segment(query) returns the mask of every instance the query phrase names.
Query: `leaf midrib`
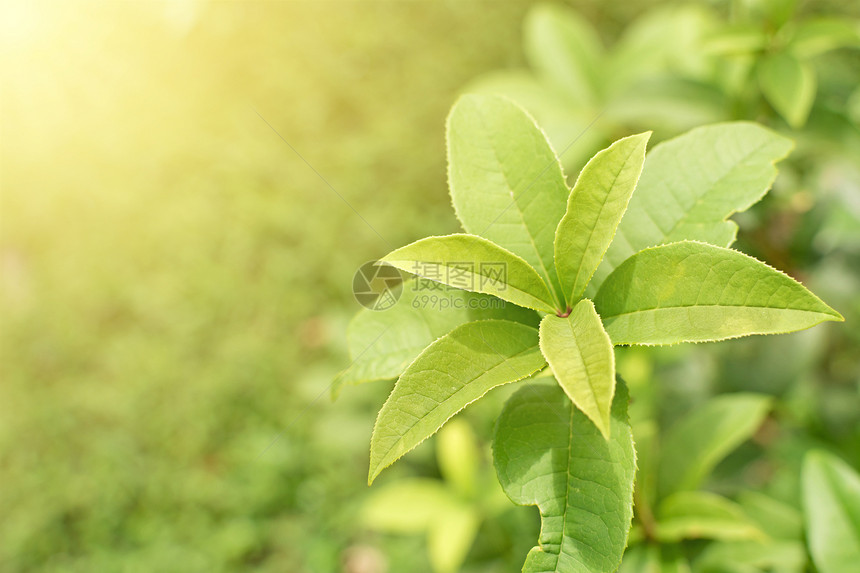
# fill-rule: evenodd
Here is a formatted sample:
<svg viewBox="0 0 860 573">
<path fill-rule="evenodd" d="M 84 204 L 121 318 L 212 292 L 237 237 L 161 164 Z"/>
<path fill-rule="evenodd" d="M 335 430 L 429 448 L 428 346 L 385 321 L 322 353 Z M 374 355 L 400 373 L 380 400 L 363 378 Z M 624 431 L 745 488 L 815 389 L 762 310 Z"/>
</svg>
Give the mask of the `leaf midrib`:
<svg viewBox="0 0 860 573">
<path fill-rule="evenodd" d="M 541 278 L 545 280 L 549 292 L 553 299 L 553 303 L 560 308 L 564 303 L 557 292 L 551 276 L 535 243 L 531 228 L 526 222 L 524 214 L 519 205 L 518 197 L 515 193 L 515 189 L 509 178 L 508 172 L 498 155 L 498 152 L 491 137 L 487 136 L 493 156 L 497 165 L 505 180 L 506 186 L 511 197 L 511 204 L 505 210 L 509 209 L 512 205 L 516 207 L 515 211 L 518 215 L 531 245 L 534 253 L 544 274 Z M 538 175 L 519 195 L 520 197 L 529 190 L 541 180 L 545 173 L 552 165 L 550 162 Z M 491 227 L 497 220 L 505 212 L 504 211 L 497 218 L 490 223 Z M 481 115 L 481 123 L 485 124 L 483 115 Z M 489 130 L 485 129 L 488 134 Z"/>
<path fill-rule="evenodd" d="M 571 299 L 582 295 L 592 278 L 603 257 L 594 268 L 582 287 L 577 288 L 579 281 L 579 277 L 590 246 L 594 237 L 594 231 L 598 224 L 602 219 L 602 215 L 611 194 L 612 190 L 621 174 L 625 169 L 630 158 L 638 149 L 634 148 L 625 159 L 622 166 L 615 175 L 610 186 L 610 191 L 606 195 L 601 203 L 598 215 L 591 226 L 584 250 L 583 255 L 580 259 L 574 278 L 574 283 L 572 287 Z M 612 241 L 611 239 L 606 245 L 606 249 L 604 249 L 604 256 Z M 613 235 L 613 240 L 618 227 L 616 224 L 616 231 Z M 573 303 L 572 299 L 569 303 Z"/>
<path fill-rule="evenodd" d="M 729 309 L 744 308 L 749 309 L 788 310 L 798 312 L 806 312 L 816 314 L 822 314 L 838 318 L 837 315 L 823 311 L 785 307 L 777 307 L 758 305 L 721 305 L 696 304 L 692 305 L 679 305 L 663 307 L 658 307 L 642 309 L 614 314 L 600 314 L 605 320 L 647 312 L 687 309 L 694 308 L 722 308 Z"/>
</svg>

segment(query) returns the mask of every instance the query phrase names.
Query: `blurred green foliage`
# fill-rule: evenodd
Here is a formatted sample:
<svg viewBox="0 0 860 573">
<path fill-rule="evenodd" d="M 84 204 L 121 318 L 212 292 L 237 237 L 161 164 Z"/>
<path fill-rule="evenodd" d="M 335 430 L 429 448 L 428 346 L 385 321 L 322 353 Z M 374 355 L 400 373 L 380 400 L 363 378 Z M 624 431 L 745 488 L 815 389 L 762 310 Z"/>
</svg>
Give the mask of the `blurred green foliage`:
<svg viewBox="0 0 860 573">
<path fill-rule="evenodd" d="M 14 0 L 2 6 L 0 194 L 0 565 L 2 571 L 263 571 L 371 573 L 432 570 L 422 537 L 379 534 L 364 525 L 368 439 L 374 414 L 390 388 L 383 382 L 348 390 L 332 405 L 326 395 L 332 376 L 347 363 L 343 331 L 356 306 L 348 289 L 357 266 L 420 236 L 457 230 L 445 190 L 444 118 L 460 88 L 490 69 L 525 69 L 521 28 L 531 2 L 113 2 L 63 5 L 45 0 Z M 654 420 L 666 427 L 717 392 L 745 390 L 774 396 L 774 408 L 758 434 L 718 465 L 707 487 L 727 495 L 755 489 L 800 512 L 800 464 L 811 445 L 834 451 L 856 470 L 860 462 L 860 201 L 858 51 L 841 48 L 808 58 L 817 76 L 817 94 L 804 127 L 791 127 L 757 90 L 746 104 L 718 107 L 723 114 L 766 122 L 797 139 L 798 150 L 780 176 L 771 197 L 741 218 L 741 247 L 800 278 L 845 316 L 847 324 L 787 337 L 755 338 L 723 344 L 626 351 L 618 366 L 639 402 L 658 404 Z M 538 530 L 537 514 L 514 506 L 481 523 L 463 571 L 516 571 Z M 629 27 L 662 2 L 610 3 L 588 0 L 573 4 L 602 44 L 612 47 Z M 751 22 L 774 34 L 752 1 L 698 3 L 720 22 Z M 652 106 L 636 120 L 663 138 L 700 117 Z M 508 390 L 494 391 L 468 414 L 477 435 L 485 443 Z M 442 477 L 430 442 L 388 476 Z M 820 15 L 857 19 L 860 8 L 839 1 L 800 4 L 798 22 Z M 572 154 L 636 123 L 599 121 Z M 694 111 L 715 101 L 697 91 L 680 97 Z M 554 135 L 569 141 L 579 133 L 574 123 Z"/>
</svg>

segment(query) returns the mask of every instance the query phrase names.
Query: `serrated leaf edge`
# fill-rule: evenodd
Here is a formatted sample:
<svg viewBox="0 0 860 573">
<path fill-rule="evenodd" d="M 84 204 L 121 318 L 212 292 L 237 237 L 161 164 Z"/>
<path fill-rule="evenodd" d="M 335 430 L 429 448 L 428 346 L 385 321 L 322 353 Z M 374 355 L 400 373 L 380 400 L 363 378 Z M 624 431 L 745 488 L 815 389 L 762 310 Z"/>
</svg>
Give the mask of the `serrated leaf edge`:
<svg viewBox="0 0 860 573">
<path fill-rule="evenodd" d="M 369 469 L 368 486 L 372 485 L 373 481 L 386 469 L 392 465 L 407 453 L 413 450 L 429 438 L 436 434 L 448 421 L 462 411 L 467 407 L 480 399 L 490 391 L 500 386 L 521 381 L 530 377 L 534 374 L 543 370 L 546 366 L 546 362 L 544 359 L 544 364 L 535 370 L 510 381 L 494 386 L 482 394 L 466 404 L 447 418 L 439 427 L 414 445 L 413 448 L 402 454 L 388 463 L 377 468 L 375 474 L 372 467 Z M 409 367 L 423 356 L 434 344 L 454 331 L 465 326 L 477 323 L 496 322 L 506 322 L 532 329 L 538 331 L 534 327 L 513 321 L 501 319 L 483 319 L 465 323 L 456 327 L 449 332 L 441 336 L 423 350 L 409 365 L 404 372 L 408 371 Z M 370 440 L 372 445 L 382 410 L 382 406 L 376 417 Z M 397 381 L 383 404 L 387 404 L 393 393 L 400 378 L 398 376 Z M 539 344 L 536 347 L 540 352 Z M 513 373 L 519 376 L 519 373 L 515 372 Z M 531 347 L 527 350 L 530 350 L 535 347 Z"/>
</svg>

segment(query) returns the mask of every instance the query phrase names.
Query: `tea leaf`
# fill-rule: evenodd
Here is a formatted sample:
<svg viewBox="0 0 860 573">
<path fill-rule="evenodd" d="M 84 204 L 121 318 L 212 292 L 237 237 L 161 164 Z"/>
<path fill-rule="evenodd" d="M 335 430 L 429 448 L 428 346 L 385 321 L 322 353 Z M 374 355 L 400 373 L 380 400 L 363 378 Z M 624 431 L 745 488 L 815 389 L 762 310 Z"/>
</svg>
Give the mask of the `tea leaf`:
<svg viewBox="0 0 860 573">
<path fill-rule="evenodd" d="M 615 238 L 593 279 L 588 293 L 593 294 L 608 274 L 630 256 L 645 248 L 687 239 L 696 240 L 726 247 L 734 243 L 738 225 L 726 219 L 736 212 L 744 211 L 764 196 L 776 177 L 775 163 L 785 157 L 793 146 L 792 141 L 754 123 L 734 122 L 700 127 L 655 146 L 647 156 L 636 191 L 618 228 Z"/>
<path fill-rule="evenodd" d="M 792 278 L 751 257 L 733 250 L 695 242 L 685 241 L 647 249 L 629 258 L 606 279 L 595 298 L 595 305 L 614 344 L 670 344 L 688 341 L 714 341 L 754 334 L 785 333 L 809 328 L 824 321 L 843 320 L 840 315 Z"/>
<path fill-rule="evenodd" d="M 612 241 L 640 175 L 645 157 L 645 147 L 650 136 L 650 132 L 620 139 L 593 157 L 582 170 L 568 200 L 567 211 L 558 226 L 554 242 L 555 262 L 564 296 L 570 305 L 578 301 Z"/>
<path fill-rule="evenodd" d="M 576 406 L 592 420 L 607 440 L 610 434 L 610 411 L 615 388 L 615 364 L 612 344 L 591 301 L 586 299 L 576 305 L 568 317 L 564 318 L 547 314 L 540 323 L 540 346 L 559 384 Z"/>
<path fill-rule="evenodd" d="M 444 236 L 427 237 L 396 250 L 383 257 L 381 261 L 426 279 L 469 291 L 495 295 L 502 299 L 527 308 L 549 312 L 555 312 L 554 300 L 546 284 L 532 267 L 521 258 L 486 239 L 474 235 L 456 234 Z"/>
<path fill-rule="evenodd" d="M 520 390 L 508 400 L 497 422 L 494 440 L 494 460 L 499 479 L 508 496 L 517 504 L 539 506 L 542 522 L 539 544 L 528 553 L 523 573 L 574 573 L 611 572 L 618 568 L 626 543 L 631 522 L 635 455 L 630 427 L 627 418 L 628 392 L 620 380 L 613 404 L 610 440 L 606 440 L 591 421 L 575 407 L 561 389 L 554 385 L 534 384 Z"/>
<path fill-rule="evenodd" d="M 520 107 L 507 98 L 471 94 L 463 96 L 455 105 L 448 119 L 447 133 L 450 192 L 455 210 L 466 231 L 486 238 L 524 259 L 535 269 L 548 286 L 558 307 L 563 305 L 553 262 L 553 243 L 555 230 L 564 212 L 569 192 L 559 163 L 544 134 Z"/>
<path fill-rule="evenodd" d="M 501 320 L 486 320 L 468 323 L 458 327 L 432 344 L 420 354 L 401 376 L 378 415 L 371 440 L 369 484 L 375 479 L 381 471 L 436 432 L 455 414 L 497 386 L 525 378 L 541 369 L 546 363 L 538 348 L 538 333 L 536 329 L 519 323 Z"/>
</svg>

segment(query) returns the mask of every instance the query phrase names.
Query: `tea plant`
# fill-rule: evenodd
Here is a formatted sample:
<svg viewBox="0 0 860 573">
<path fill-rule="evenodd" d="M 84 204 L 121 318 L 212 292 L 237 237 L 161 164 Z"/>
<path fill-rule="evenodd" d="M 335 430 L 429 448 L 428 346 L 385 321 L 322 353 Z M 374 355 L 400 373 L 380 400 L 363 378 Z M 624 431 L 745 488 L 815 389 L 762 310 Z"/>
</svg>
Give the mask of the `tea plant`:
<svg viewBox="0 0 860 573">
<path fill-rule="evenodd" d="M 795 280 L 762 262 L 730 248 L 739 229 L 728 217 L 762 199 L 776 176 L 775 163 L 790 153 L 791 141 L 755 124 L 740 122 L 704 126 L 660 144 L 645 155 L 650 132 L 622 138 L 592 157 L 569 190 L 557 157 L 542 132 L 519 106 L 502 97 L 471 95 L 457 101 L 447 125 L 449 176 L 452 203 L 466 233 L 425 238 L 387 254 L 381 261 L 417 276 L 404 286 L 404 298 L 388 312 L 361 311 L 348 330 L 354 364 L 338 378 L 338 386 L 397 377 L 393 391 L 379 412 L 371 440 L 369 484 L 387 467 L 439 430 L 450 418 L 494 388 L 508 383 L 545 378 L 525 385 L 509 399 L 497 420 L 493 448 L 497 479 L 515 504 L 539 506 L 542 522 L 538 544 L 527 555 L 523 572 L 612 572 L 619 567 L 632 521 L 637 457 L 628 416 L 628 388 L 616 374 L 614 346 L 717 341 L 749 335 L 793 332 L 843 317 Z M 767 400 L 751 394 L 717 398 L 663 441 L 663 460 L 676 459 L 656 483 L 660 514 L 643 516 L 635 536 L 672 542 L 688 537 L 691 518 L 697 528 L 721 523 L 743 533 L 733 502 L 695 489 L 714 464 L 755 429 L 768 407 Z M 430 284 L 445 284 L 449 290 L 432 291 L 447 309 L 421 303 Z"/>
</svg>

